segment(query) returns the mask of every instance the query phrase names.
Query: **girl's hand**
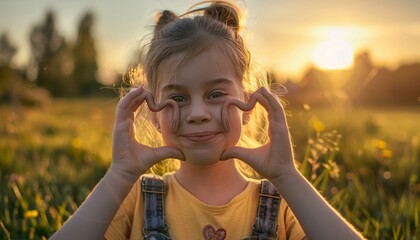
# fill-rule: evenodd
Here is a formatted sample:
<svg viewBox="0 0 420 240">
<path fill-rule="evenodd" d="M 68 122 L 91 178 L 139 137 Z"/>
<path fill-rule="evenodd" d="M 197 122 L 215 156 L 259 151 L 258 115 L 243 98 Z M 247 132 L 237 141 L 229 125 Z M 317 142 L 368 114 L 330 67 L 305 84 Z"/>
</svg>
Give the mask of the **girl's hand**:
<svg viewBox="0 0 420 240">
<path fill-rule="evenodd" d="M 228 105 L 234 105 L 244 111 L 249 111 L 254 107 L 257 101 L 264 107 L 268 113 L 269 127 L 269 141 L 262 146 L 254 149 L 250 149 L 241 147 L 235 147 L 228 149 L 223 153 L 221 158 L 224 160 L 233 158 L 237 158 L 248 164 L 258 172 L 262 176 L 271 181 L 276 180 L 281 180 L 288 176 L 291 173 L 297 170 L 294 164 L 293 152 L 286 119 L 284 111 L 276 96 L 273 95 L 264 88 L 260 88 L 255 93 L 251 95 L 250 99 L 247 104 L 245 104 L 237 100 L 230 100 L 224 104 L 222 112 L 222 118 L 226 129 L 229 130 L 229 125 L 227 113 Z"/>
<path fill-rule="evenodd" d="M 121 99 L 116 108 L 115 123 L 113 133 L 112 162 L 110 170 L 131 181 L 136 181 L 140 175 L 144 173 L 155 164 L 167 158 L 176 158 L 182 160 L 184 159 L 182 152 L 175 148 L 166 146 L 162 147 L 154 148 L 141 144 L 135 140 L 133 127 L 134 113 L 142 103 L 146 100 L 149 107 L 152 111 L 159 111 L 168 105 L 173 106 L 174 116 L 174 124 L 173 128 L 177 129 L 177 125 L 179 113 L 176 103 L 167 102 L 158 106 L 154 104 L 153 99 L 150 93 L 141 87 L 136 89 L 132 89 L 126 96 Z"/>
</svg>

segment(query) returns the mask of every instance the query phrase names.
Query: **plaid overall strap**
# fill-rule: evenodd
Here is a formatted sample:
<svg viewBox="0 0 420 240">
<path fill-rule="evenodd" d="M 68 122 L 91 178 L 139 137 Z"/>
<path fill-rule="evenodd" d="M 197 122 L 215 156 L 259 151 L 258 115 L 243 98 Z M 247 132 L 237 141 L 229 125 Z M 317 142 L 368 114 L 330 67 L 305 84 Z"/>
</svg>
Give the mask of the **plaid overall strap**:
<svg viewBox="0 0 420 240">
<path fill-rule="evenodd" d="M 277 220 L 281 197 L 280 195 L 272 184 L 272 183 L 267 180 L 262 180 L 260 185 L 259 202 L 257 212 L 256 220 L 254 224 L 251 236 L 243 239 L 244 240 L 273 240 L 278 239 L 277 230 L 278 225 Z"/>
<path fill-rule="evenodd" d="M 142 179 L 142 190 L 144 198 L 144 209 L 145 215 L 143 233 L 144 239 L 155 240 L 167 240 L 171 239 L 168 229 L 168 226 L 165 219 L 164 204 L 165 185 L 163 180 L 159 177 L 155 176 L 144 176 Z"/>
</svg>

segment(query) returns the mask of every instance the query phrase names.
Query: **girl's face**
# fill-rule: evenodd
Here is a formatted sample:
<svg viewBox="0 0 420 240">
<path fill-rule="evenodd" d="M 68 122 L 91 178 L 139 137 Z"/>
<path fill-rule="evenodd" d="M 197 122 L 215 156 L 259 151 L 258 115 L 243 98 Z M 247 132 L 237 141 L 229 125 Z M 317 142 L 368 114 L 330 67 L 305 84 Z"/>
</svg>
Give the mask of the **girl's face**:
<svg viewBox="0 0 420 240">
<path fill-rule="evenodd" d="M 159 88 L 158 101 L 162 101 L 166 99 L 172 99 L 178 103 L 180 112 L 179 127 L 175 134 L 171 132 L 172 118 L 172 109 L 169 107 L 156 114 L 156 120 L 160 125 L 163 138 L 167 145 L 175 147 L 183 152 L 188 163 L 201 165 L 214 163 L 220 160 L 220 157 L 224 150 L 236 145 L 240 137 L 242 124 L 242 112 L 235 107 L 230 107 L 229 112 L 229 118 L 231 125 L 231 129 L 228 133 L 224 132 L 221 117 L 221 112 L 223 104 L 226 100 L 234 98 L 244 101 L 244 94 L 241 85 L 241 76 L 238 76 L 235 66 L 219 47 L 211 47 L 184 63 L 181 68 L 175 69 L 181 55 L 175 55 L 169 62 L 168 72 L 176 73 L 171 75 L 166 79 L 161 79 Z"/>
</svg>

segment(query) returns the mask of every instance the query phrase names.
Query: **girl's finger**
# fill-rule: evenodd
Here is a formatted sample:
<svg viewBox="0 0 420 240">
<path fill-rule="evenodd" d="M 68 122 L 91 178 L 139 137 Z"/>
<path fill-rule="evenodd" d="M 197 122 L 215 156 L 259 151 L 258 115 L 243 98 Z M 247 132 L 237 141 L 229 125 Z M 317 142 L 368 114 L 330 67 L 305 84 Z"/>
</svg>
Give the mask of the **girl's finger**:
<svg viewBox="0 0 420 240">
<path fill-rule="evenodd" d="M 258 89 L 257 91 L 253 93 L 250 97 L 248 102 L 246 103 L 243 102 L 237 99 L 230 99 L 225 102 L 222 107 L 221 113 L 221 117 L 223 126 L 225 132 L 229 132 L 230 131 L 229 110 L 230 106 L 232 105 L 236 107 L 245 112 L 249 112 L 250 111 L 255 107 L 256 103 L 260 101 L 264 101 L 263 96 L 259 93 Z M 265 105 L 268 106 L 268 103 Z"/>
<path fill-rule="evenodd" d="M 135 90 L 126 95 L 125 97 L 121 99 L 117 107 L 116 113 L 115 117 L 116 123 L 121 122 L 127 119 L 127 118 L 132 119 L 134 115 L 133 114 L 133 110 L 129 110 L 134 107 L 133 106 L 133 102 L 135 102 L 143 93 L 143 88 L 139 88 Z"/>
<path fill-rule="evenodd" d="M 133 113 L 141 106 L 146 99 L 149 94 L 149 93 L 145 91 L 131 101 L 127 108 L 131 113 Z"/>
<path fill-rule="evenodd" d="M 136 98 L 141 94 L 142 94 L 144 90 L 143 87 L 138 87 L 140 88 L 135 88 L 131 89 L 129 93 L 120 100 L 119 104 L 118 104 L 120 108 L 125 109 L 127 109 L 130 104 L 131 101 Z"/>
<path fill-rule="evenodd" d="M 185 161 L 185 157 L 183 153 L 179 150 L 175 148 L 167 146 L 163 146 L 163 147 L 156 148 L 154 149 L 155 153 L 157 159 L 156 160 L 160 162 L 161 161 L 168 158 L 174 158 L 178 159 L 182 161 Z"/>
<path fill-rule="evenodd" d="M 284 110 L 282 106 L 276 96 L 275 96 L 266 89 L 265 88 L 261 88 L 260 92 L 266 101 L 263 102 L 268 105 L 264 107 L 272 118 L 273 116 L 273 120 L 278 121 L 285 122 L 285 115 Z"/>
<path fill-rule="evenodd" d="M 172 116 L 172 132 L 176 132 L 178 127 L 180 114 L 179 111 L 179 106 L 174 100 L 168 99 L 158 104 L 156 104 L 152 94 L 146 90 L 142 90 L 141 94 L 136 97 L 131 97 L 131 101 L 126 106 L 127 111 L 124 117 L 128 117 L 132 118 L 134 113 L 145 100 L 149 109 L 150 110 L 154 112 L 158 112 L 165 108 L 169 106 L 173 109 Z"/>
<path fill-rule="evenodd" d="M 151 94 L 146 91 L 143 91 L 141 94 L 136 97 L 131 99 L 131 100 L 128 104 L 124 110 L 120 111 L 117 112 L 117 121 L 122 121 L 127 118 L 132 119 L 134 118 L 134 113 L 146 99 L 146 98 Z"/>
<path fill-rule="evenodd" d="M 175 101 L 171 99 L 167 99 L 162 102 L 158 103 L 160 104 L 155 104 L 153 100 L 154 99 L 147 99 L 147 102 L 150 110 L 154 112 L 156 112 L 160 111 L 165 108 L 169 106 L 172 108 L 172 123 L 171 130 L 174 134 L 177 131 L 179 124 L 180 113 L 179 106 Z"/>
<path fill-rule="evenodd" d="M 129 129 L 130 143 L 133 144 L 136 140 L 135 141 L 135 136 L 134 125 L 133 120 L 129 119 Z"/>
<path fill-rule="evenodd" d="M 288 134 L 288 128 L 286 119 L 284 111 L 276 97 L 274 96 L 264 88 L 260 89 L 261 94 L 259 100 L 260 103 L 267 112 L 269 121 L 269 135 L 272 140 L 275 139 L 278 141 L 285 136 L 289 137 Z"/>
<path fill-rule="evenodd" d="M 220 158 L 222 160 L 226 160 L 234 158 L 239 159 L 245 162 L 249 161 L 248 160 L 247 158 L 248 158 L 253 149 L 251 149 L 240 147 L 233 147 L 228 149 L 223 152 Z"/>
</svg>

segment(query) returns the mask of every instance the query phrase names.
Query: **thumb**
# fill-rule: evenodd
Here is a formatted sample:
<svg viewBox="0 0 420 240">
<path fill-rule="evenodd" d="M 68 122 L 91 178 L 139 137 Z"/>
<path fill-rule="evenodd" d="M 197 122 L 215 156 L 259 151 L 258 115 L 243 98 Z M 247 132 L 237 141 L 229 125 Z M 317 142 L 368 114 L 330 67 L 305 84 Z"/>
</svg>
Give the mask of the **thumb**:
<svg viewBox="0 0 420 240">
<path fill-rule="evenodd" d="M 232 147 L 223 152 L 221 156 L 221 160 L 226 160 L 230 159 L 235 158 L 239 159 L 245 162 L 247 162 L 247 159 L 250 154 L 252 150 L 252 149 L 245 148 L 241 147 Z"/>
<path fill-rule="evenodd" d="M 157 148 L 153 149 L 155 150 L 156 157 L 158 161 L 161 161 L 168 158 L 173 158 L 178 159 L 182 161 L 185 161 L 185 157 L 183 153 L 179 150 L 173 147 L 165 146 Z"/>
</svg>

